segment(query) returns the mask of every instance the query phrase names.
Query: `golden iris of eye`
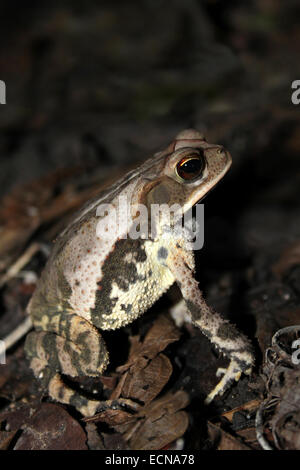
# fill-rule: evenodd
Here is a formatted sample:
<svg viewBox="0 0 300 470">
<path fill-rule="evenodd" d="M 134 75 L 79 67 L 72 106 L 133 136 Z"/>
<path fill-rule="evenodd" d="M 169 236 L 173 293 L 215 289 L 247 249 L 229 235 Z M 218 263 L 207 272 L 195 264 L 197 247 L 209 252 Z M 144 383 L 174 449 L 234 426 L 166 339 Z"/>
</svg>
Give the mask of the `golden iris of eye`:
<svg viewBox="0 0 300 470">
<path fill-rule="evenodd" d="M 180 178 L 187 181 L 190 181 L 200 177 L 202 175 L 205 165 L 204 158 L 200 158 L 202 157 L 197 155 L 195 156 L 191 156 L 183 158 L 177 165 L 176 168 L 177 173 Z"/>
</svg>

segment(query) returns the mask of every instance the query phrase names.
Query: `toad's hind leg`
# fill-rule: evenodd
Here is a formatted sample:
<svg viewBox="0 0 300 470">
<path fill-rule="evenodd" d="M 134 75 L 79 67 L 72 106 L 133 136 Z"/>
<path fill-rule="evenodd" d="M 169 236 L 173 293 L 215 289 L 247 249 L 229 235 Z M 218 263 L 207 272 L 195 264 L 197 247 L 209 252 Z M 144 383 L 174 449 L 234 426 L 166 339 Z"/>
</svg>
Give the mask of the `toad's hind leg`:
<svg viewBox="0 0 300 470">
<path fill-rule="evenodd" d="M 72 405 L 85 416 L 91 416 L 99 410 L 111 407 L 116 408 L 122 405 L 126 406 L 126 400 L 117 402 L 90 400 L 66 385 L 62 380 L 61 373 L 72 377 L 83 376 L 99 376 L 105 369 L 108 363 L 108 353 L 104 342 L 98 330 L 85 320 L 78 316 L 69 314 L 51 318 L 46 326 L 48 331 L 33 331 L 27 336 L 25 347 L 26 353 L 30 360 L 30 365 L 35 375 L 47 389 L 50 396 L 58 402 Z"/>
</svg>

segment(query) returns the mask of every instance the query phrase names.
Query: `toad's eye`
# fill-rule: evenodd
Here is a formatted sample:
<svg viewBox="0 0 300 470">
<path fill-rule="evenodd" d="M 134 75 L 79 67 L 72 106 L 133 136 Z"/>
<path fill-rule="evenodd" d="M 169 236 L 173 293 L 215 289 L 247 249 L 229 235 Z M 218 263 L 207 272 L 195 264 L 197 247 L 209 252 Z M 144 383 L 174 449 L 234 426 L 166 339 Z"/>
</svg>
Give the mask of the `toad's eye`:
<svg viewBox="0 0 300 470">
<path fill-rule="evenodd" d="M 186 157 L 182 158 L 176 166 L 176 171 L 179 177 L 183 180 L 188 181 L 192 181 L 202 176 L 205 166 L 205 160 L 203 155 L 197 154 L 193 154 Z"/>
</svg>

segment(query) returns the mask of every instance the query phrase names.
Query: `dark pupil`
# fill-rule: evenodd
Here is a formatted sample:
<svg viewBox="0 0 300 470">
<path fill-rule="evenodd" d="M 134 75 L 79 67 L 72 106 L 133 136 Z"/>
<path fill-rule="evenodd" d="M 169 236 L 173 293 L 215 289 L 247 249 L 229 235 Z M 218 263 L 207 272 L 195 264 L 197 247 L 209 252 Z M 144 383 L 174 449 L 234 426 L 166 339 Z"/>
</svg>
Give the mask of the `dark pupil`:
<svg viewBox="0 0 300 470">
<path fill-rule="evenodd" d="M 190 158 L 185 161 L 180 163 L 179 165 L 178 172 L 179 176 L 185 179 L 189 180 L 199 176 L 202 171 L 203 167 L 203 163 L 201 158 Z"/>
</svg>

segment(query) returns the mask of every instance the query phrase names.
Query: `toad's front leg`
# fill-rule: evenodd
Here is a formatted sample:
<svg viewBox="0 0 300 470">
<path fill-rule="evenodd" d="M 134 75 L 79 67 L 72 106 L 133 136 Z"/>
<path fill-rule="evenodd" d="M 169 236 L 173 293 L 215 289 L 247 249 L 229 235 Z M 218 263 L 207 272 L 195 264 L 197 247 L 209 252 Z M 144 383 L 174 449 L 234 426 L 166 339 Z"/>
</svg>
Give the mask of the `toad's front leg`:
<svg viewBox="0 0 300 470">
<path fill-rule="evenodd" d="M 193 322 L 210 340 L 220 351 L 230 359 L 230 363 L 221 380 L 206 398 L 206 403 L 211 402 L 217 394 L 221 395 L 234 381 L 238 381 L 242 373 L 250 374 L 254 363 L 254 357 L 251 345 L 248 339 L 238 331 L 236 327 L 223 318 L 216 312 L 206 304 L 201 292 L 198 287 L 198 283 L 194 277 L 194 259 L 192 251 L 185 250 L 177 243 L 173 250 L 168 250 L 168 255 L 165 262 L 173 274 L 180 289 Z"/>
</svg>

